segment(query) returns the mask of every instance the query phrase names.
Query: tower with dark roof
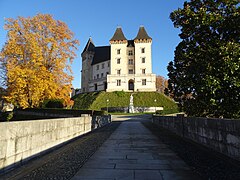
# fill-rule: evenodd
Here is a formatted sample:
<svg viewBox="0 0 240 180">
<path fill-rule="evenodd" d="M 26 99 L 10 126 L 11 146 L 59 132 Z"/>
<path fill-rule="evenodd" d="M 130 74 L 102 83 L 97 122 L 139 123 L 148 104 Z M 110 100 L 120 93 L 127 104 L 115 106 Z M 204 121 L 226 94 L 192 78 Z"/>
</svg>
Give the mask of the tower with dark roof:
<svg viewBox="0 0 240 180">
<path fill-rule="evenodd" d="M 144 27 L 145 26 L 140 26 L 137 36 L 134 38 L 134 41 L 139 43 L 140 42 L 151 42 L 152 40 L 152 39 L 147 33 Z"/>
<path fill-rule="evenodd" d="M 95 52 L 95 46 L 93 42 L 91 37 L 90 37 L 82 53 L 81 52 L 82 62 L 81 80 L 81 86 L 82 92 L 88 92 L 89 90 L 89 85 L 92 79 L 92 66 L 91 66 Z"/>
<path fill-rule="evenodd" d="M 136 49 L 135 58 L 135 64 L 136 74 L 142 74 L 144 70 L 145 72 L 145 74 L 151 74 L 152 72 L 152 53 L 151 51 L 152 39 L 147 33 L 144 27 L 142 26 L 140 26 L 137 35 L 134 39 L 135 51 Z"/>
<path fill-rule="evenodd" d="M 95 46 L 91 38 L 88 41 L 82 53 L 82 92 L 88 92 L 99 91 L 103 90 L 110 91 L 156 91 L 156 87 L 155 83 L 156 79 L 156 75 L 152 73 L 152 65 L 151 52 L 152 38 L 148 34 L 144 27 L 141 26 L 135 38 L 131 40 L 127 39 L 124 34 L 121 27 L 117 27 L 114 34 L 109 41 L 110 46 Z"/>
<path fill-rule="evenodd" d="M 127 43 L 127 39 L 126 39 L 125 35 L 124 35 L 121 27 L 117 27 L 117 28 L 113 36 L 110 40 L 110 44 L 113 44 L 118 43 L 116 44 L 123 43 Z"/>
</svg>

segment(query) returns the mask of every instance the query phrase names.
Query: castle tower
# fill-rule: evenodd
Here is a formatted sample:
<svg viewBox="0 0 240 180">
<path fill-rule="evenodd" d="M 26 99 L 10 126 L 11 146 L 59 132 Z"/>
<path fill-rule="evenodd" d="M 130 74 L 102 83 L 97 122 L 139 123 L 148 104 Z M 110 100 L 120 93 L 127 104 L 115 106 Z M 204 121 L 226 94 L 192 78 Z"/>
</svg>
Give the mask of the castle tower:
<svg viewBox="0 0 240 180">
<path fill-rule="evenodd" d="M 134 38 L 135 52 L 135 74 L 151 74 L 152 72 L 152 64 L 151 51 L 152 39 L 147 33 L 144 27 L 142 25 L 139 29 L 137 36 Z"/>
<path fill-rule="evenodd" d="M 81 82 L 81 86 L 82 92 L 88 92 L 89 90 L 89 84 L 92 79 L 92 69 L 91 65 L 93 60 L 94 55 L 95 51 L 94 53 L 95 46 L 93 42 L 91 37 L 90 37 L 82 53 L 81 52 L 82 61 Z"/>
<path fill-rule="evenodd" d="M 117 28 L 113 36 L 110 40 L 111 50 L 111 65 L 110 74 L 115 75 L 113 74 L 117 75 L 126 74 L 127 72 L 127 67 L 126 54 L 127 42 L 128 42 L 122 31 L 121 27 L 117 27 Z"/>
<path fill-rule="evenodd" d="M 135 54 L 135 91 L 156 91 L 156 75 L 152 73 L 152 55 L 151 57 L 152 52 L 151 51 L 152 39 L 147 33 L 144 27 L 140 26 L 137 36 L 134 38 Z"/>
</svg>

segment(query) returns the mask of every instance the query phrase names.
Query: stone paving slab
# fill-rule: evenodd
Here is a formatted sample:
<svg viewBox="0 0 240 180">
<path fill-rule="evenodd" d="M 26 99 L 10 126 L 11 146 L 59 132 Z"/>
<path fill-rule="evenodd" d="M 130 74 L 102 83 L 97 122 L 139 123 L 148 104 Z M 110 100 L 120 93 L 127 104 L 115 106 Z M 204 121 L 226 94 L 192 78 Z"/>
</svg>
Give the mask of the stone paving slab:
<svg viewBox="0 0 240 180">
<path fill-rule="evenodd" d="M 160 170 L 160 174 L 161 173 L 164 180 L 195 180 L 199 179 L 199 177 L 191 172 L 190 170 Z"/>
<path fill-rule="evenodd" d="M 167 148 L 167 146 L 161 142 L 146 128 L 142 125 L 140 121 L 124 121 L 109 138 L 78 172 L 73 178 L 74 180 L 81 179 L 116 179 L 114 180 L 123 179 L 131 180 L 138 179 L 149 179 L 153 180 L 156 179 L 160 180 L 173 179 L 199 179 L 190 170 L 190 169 L 174 152 Z"/>
<path fill-rule="evenodd" d="M 135 170 L 134 173 L 135 173 L 134 176 L 135 174 L 135 179 L 140 180 L 163 180 L 161 173 L 157 170 Z"/>
<path fill-rule="evenodd" d="M 134 171 L 132 170 L 128 170 L 110 169 L 95 169 L 87 168 L 83 168 L 71 179 L 75 180 L 90 179 L 100 179 L 98 178 L 107 179 L 109 178 L 112 179 L 131 180 L 134 179 Z"/>
<path fill-rule="evenodd" d="M 116 169 L 128 169 L 132 170 L 130 169 L 139 170 L 153 170 L 166 169 L 164 170 L 173 169 L 169 166 L 171 165 L 165 164 L 157 164 L 143 163 L 139 164 L 141 163 L 138 163 L 134 164 L 116 164 Z"/>
</svg>

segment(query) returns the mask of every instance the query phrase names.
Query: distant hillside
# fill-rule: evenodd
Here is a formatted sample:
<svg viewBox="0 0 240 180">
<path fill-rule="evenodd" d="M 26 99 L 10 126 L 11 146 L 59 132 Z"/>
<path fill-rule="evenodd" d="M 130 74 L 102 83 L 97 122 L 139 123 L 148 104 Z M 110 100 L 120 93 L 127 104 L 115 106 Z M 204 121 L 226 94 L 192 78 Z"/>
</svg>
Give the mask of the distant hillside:
<svg viewBox="0 0 240 180">
<path fill-rule="evenodd" d="M 107 92 L 101 91 L 103 92 L 95 92 L 89 93 L 79 94 L 74 97 L 73 96 L 74 104 L 73 108 L 76 109 L 88 109 L 99 110 L 102 108 L 107 106 L 107 99 L 109 100 L 108 105 L 108 107 L 126 107 L 129 105 L 129 101 L 131 93 L 127 92 L 120 91 L 112 92 Z M 133 93 L 134 101 L 134 107 L 141 106 L 149 107 L 153 106 L 164 107 L 164 110 L 171 112 L 177 111 L 177 106 L 175 102 L 168 97 L 161 93 L 153 92 L 135 92 Z M 156 98 L 156 104 L 154 101 Z"/>
</svg>

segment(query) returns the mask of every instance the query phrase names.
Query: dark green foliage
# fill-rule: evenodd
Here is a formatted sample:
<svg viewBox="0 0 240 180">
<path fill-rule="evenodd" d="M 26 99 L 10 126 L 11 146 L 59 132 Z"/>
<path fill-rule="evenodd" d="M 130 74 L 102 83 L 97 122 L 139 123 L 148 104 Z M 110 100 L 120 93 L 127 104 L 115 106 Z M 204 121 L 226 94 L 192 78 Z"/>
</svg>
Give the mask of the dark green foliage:
<svg viewBox="0 0 240 180">
<path fill-rule="evenodd" d="M 162 110 L 158 110 L 157 109 L 156 114 L 162 115 L 171 114 L 179 113 L 179 112 L 178 108 L 174 109 L 170 109 Z"/>
<path fill-rule="evenodd" d="M 0 99 L 2 99 L 2 96 L 6 94 L 6 90 L 0 86 Z"/>
<path fill-rule="evenodd" d="M 107 115 L 108 114 L 107 111 L 101 110 L 103 111 L 94 111 L 94 115 L 99 116 Z"/>
<path fill-rule="evenodd" d="M 176 47 L 174 61 L 169 63 L 168 69 L 169 73 L 169 92 L 173 93 L 175 100 L 179 102 L 186 113 L 191 116 L 202 116 L 215 117 L 236 118 L 240 118 L 240 30 L 240 15 L 239 0 L 192 0 L 189 2 L 185 2 L 184 7 L 171 13 L 170 17 L 176 27 L 181 29 L 180 36 L 182 40 Z"/>
<path fill-rule="evenodd" d="M 64 101 L 60 99 L 48 99 L 50 100 L 45 100 L 42 105 L 42 108 L 63 108 L 64 107 L 63 103 Z"/>
<path fill-rule="evenodd" d="M 11 111 L 7 111 L 5 112 L 0 112 L 0 121 L 8 121 L 12 120 L 12 119 L 14 115 L 15 114 Z"/>
<path fill-rule="evenodd" d="M 100 109 L 108 106 L 109 107 L 128 107 L 130 102 L 130 95 L 133 94 L 134 102 L 134 106 L 144 107 L 153 107 L 155 106 L 164 107 L 164 110 L 171 110 L 175 112 L 178 112 L 178 108 L 177 104 L 168 97 L 161 93 L 153 92 L 136 92 L 132 93 L 120 91 L 116 91 L 118 92 L 101 92 L 97 95 L 94 93 L 89 93 L 81 94 L 77 95 L 74 99 L 74 108 L 77 109 L 87 109 L 100 110 Z M 156 98 L 156 102 L 154 101 Z M 108 102 L 106 101 L 109 100 Z"/>
<path fill-rule="evenodd" d="M 47 109 L 37 109 L 31 108 L 28 108 L 24 109 L 19 109 L 15 111 L 19 112 L 17 111 L 23 111 L 35 113 L 39 114 L 39 113 L 43 115 L 43 116 L 47 116 L 49 114 L 53 114 L 60 115 L 57 117 L 62 117 L 62 115 L 66 116 L 68 115 L 72 116 L 77 117 L 81 116 L 81 114 L 94 114 L 95 111 L 89 110 L 83 110 L 67 109 L 55 109 L 51 108 Z M 95 112 L 98 113 L 100 112 Z"/>
</svg>

